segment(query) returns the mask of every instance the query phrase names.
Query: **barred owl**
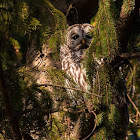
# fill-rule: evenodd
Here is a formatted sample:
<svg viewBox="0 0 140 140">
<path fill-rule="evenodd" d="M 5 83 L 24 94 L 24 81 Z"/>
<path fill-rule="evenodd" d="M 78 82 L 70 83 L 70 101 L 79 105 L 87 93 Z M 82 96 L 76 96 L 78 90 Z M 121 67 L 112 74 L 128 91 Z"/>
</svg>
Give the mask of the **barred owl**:
<svg viewBox="0 0 140 140">
<path fill-rule="evenodd" d="M 87 85 L 85 72 L 83 68 L 82 67 L 81 63 L 83 56 L 83 55 L 85 51 L 89 46 L 91 42 L 92 38 L 92 33 L 91 33 L 94 27 L 92 25 L 88 24 L 76 24 L 69 27 L 66 32 L 65 40 L 63 45 L 61 45 L 60 50 L 61 62 L 62 66 L 62 70 L 64 70 L 77 84 L 82 90 L 86 91 L 87 89 Z"/>
</svg>

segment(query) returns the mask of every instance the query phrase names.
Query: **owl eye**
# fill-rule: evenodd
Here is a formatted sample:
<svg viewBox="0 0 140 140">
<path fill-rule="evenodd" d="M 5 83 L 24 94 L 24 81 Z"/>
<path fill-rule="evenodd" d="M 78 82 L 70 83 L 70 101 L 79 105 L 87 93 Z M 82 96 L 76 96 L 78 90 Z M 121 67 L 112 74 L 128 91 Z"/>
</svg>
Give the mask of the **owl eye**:
<svg viewBox="0 0 140 140">
<path fill-rule="evenodd" d="M 76 35 L 71 38 L 75 40 L 79 38 L 79 35 Z"/>
<path fill-rule="evenodd" d="M 92 39 L 93 36 L 88 34 L 85 36 L 89 39 Z"/>
</svg>

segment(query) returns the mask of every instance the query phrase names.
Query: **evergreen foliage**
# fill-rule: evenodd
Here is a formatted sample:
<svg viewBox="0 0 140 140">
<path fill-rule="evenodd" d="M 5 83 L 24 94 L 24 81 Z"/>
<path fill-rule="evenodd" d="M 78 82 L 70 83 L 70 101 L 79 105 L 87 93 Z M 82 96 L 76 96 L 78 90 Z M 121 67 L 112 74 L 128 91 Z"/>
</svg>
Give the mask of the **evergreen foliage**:
<svg viewBox="0 0 140 140">
<path fill-rule="evenodd" d="M 91 20 L 91 24 L 95 24 L 94 31 L 91 31 L 93 38 L 92 44 L 86 52 L 84 61 L 83 62 L 86 71 L 89 87 L 89 92 L 85 93 L 77 89 L 77 87 L 72 79 L 65 74 L 60 68 L 59 47 L 63 40 L 64 33 L 67 26 L 66 18 L 62 12 L 58 10 L 47 0 L 37 1 L 39 0 L 22 0 L 18 1 L 14 0 L 1 0 L 0 5 L 0 72 L 6 82 L 8 94 L 9 103 L 13 109 L 13 117 L 19 130 L 24 140 L 27 135 L 31 136 L 35 139 L 50 139 L 54 140 L 65 139 L 85 139 L 89 134 L 90 140 L 99 139 L 107 140 L 110 139 L 114 140 L 125 139 L 128 130 L 127 126 L 128 120 L 126 89 L 130 96 L 135 102 L 136 106 L 140 109 L 139 100 L 139 93 L 140 89 L 139 78 L 140 73 L 139 64 L 139 60 L 132 60 L 133 69 L 128 61 L 120 58 L 121 50 L 121 32 L 118 28 L 117 21 L 121 15 L 131 15 L 135 9 L 135 0 L 123 0 L 123 3 L 119 0 L 99 0 L 99 6 L 97 14 Z M 7 101 L 5 100 L 1 82 L 3 79 L 0 79 L 0 139 L 19 139 L 13 136 L 15 131 L 9 118 L 8 109 L 6 105 Z M 126 52 L 139 52 L 140 48 L 139 24 L 140 20 L 138 16 L 135 27 L 129 39 Z M 129 109 L 131 122 L 129 126 L 129 132 L 134 134 L 136 138 L 138 138 L 139 114 L 130 104 Z M 30 49 L 34 51 L 31 52 L 31 62 L 36 60 L 36 58 L 46 62 L 50 61 L 50 65 L 40 65 L 35 66 L 26 64 L 27 58 L 26 54 Z M 73 108 L 71 105 L 73 99 L 70 99 L 67 93 L 67 87 L 65 87 L 65 79 L 68 79 L 71 85 L 71 90 L 75 93 L 75 100 L 81 104 Z M 47 84 L 38 85 L 37 80 L 42 77 L 46 79 Z M 71 134 L 73 130 L 79 133 L 78 138 L 73 138 Z M 44 48 L 49 49 L 44 59 Z M 132 86 L 136 89 L 132 93 Z M 100 97 L 102 98 L 94 96 L 94 94 L 102 96 Z M 2 75 L 1 69 L 5 73 Z"/>
<path fill-rule="evenodd" d="M 93 139 L 124 139 L 123 133 L 126 133 L 126 125 L 128 121 L 127 115 L 127 97 L 125 100 L 125 92 L 126 88 L 125 85 L 124 80 L 126 76 L 130 78 L 129 83 L 130 84 L 128 89 L 132 87 L 132 73 L 129 73 L 131 68 L 129 64 L 118 64 L 118 66 L 114 65 L 115 60 L 117 55 L 121 54 L 120 48 L 117 27 L 117 22 L 119 11 L 116 6 L 114 1 L 110 0 L 111 1 L 101 0 L 99 2 L 99 7 L 97 15 L 93 19 L 91 24 L 96 25 L 93 33 L 94 39 L 91 46 L 87 52 L 86 60 L 85 64 L 89 81 L 91 87 L 90 91 L 94 93 L 99 94 L 103 96 L 102 100 L 98 99 L 99 98 L 93 100 L 93 105 L 96 110 L 96 112 L 104 112 L 104 117 L 100 119 L 103 127 L 99 127 L 99 130 L 93 135 Z M 122 7 L 123 14 L 131 14 L 134 9 L 134 1 L 129 2 L 125 0 Z M 94 67 L 97 62 L 101 63 L 95 72 Z M 95 76 L 93 73 L 96 73 L 96 78 L 95 83 L 91 81 Z M 123 70 L 118 70 L 120 66 Z M 98 59 L 94 59 L 95 56 Z M 118 111 L 122 110 L 125 112 Z M 119 63 L 119 58 L 117 62 Z M 118 69 L 117 71 L 114 69 Z M 119 106 L 116 104 L 120 104 Z M 121 107 L 124 106 L 124 108 Z"/>
<path fill-rule="evenodd" d="M 15 114 L 19 117 L 20 121 L 19 121 L 22 133 L 23 135 L 24 133 L 28 134 L 32 131 L 38 132 L 39 137 L 46 137 L 46 132 L 47 134 L 49 128 L 44 121 L 49 119 L 50 114 L 43 111 L 44 109 L 51 111 L 52 105 L 52 97 L 48 91 L 43 88 L 36 88 L 35 86 L 31 86 L 31 80 L 34 84 L 34 79 L 31 75 L 33 70 L 29 70 L 28 68 L 20 68 L 25 62 L 25 53 L 33 40 L 35 40 L 35 45 L 37 50 L 41 51 L 43 44 L 47 42 L 52 49 L 53 57 L 54 59 L 58 59 L 59 47 L 61 35 L 65 28 L 66 20 L 64 16 L 61 12 L 54 8 L 52 4 L 46 0 L 42 1 L 3 1 L 0 3 L 1 9 L 0 17 L 1 23 L 0 27 L 1 41 L 1 50 L 2 64 L 6 74 L 6 79 L 9 85 L 10 90 L 13 96 L 11 96 Z M 6 111 L 3 107 L 4 102 L 2 99 L 1 106 L 1 113 L 2 111 L 1 118 L 1 132 L 7 139 L 11 138 L 11 133 L 9 133 L 10 129 L 7 123 L 7 116 L 5 115 Z M 62 82 L 62 71 L 61 73 L 57 70 L 46 70 L 51 72 L 50 78 L 56 78 L 52 80 L 57 82 L 58 80 Z M 24 113 L 26 114 L 22 114 L 22 110 L 30 110 Z M 35 111 L 33 110 L 42 110 L 41 112 Z M 41 97 L 40 98 L 39 93 L 42 93 Z M 49 120 L 50 124 L 51 124 L 52 119 Z M 55 75 L 51 74 L 55 71 Z M 46 119 L 43 118 L 46 116 Z"/>
<path fill-rule="evenodd" d="M 104 1 L 99 1 L 99 7 L 98 12 L 95 18 L 95 25 L 96 23 L 94 34 L 94 40 L 92 44 L 93 50 L 94 53 L 95 51 L 95 57 L 100 58 L 104 57 L 112 60 L 116 54 L 117 54 L 119 50 L 117 34 L 116 27 L 116 21 L 118 13 L 117 9 L 114 3 L 114 1 L 102 0 Z"/>
</svg>

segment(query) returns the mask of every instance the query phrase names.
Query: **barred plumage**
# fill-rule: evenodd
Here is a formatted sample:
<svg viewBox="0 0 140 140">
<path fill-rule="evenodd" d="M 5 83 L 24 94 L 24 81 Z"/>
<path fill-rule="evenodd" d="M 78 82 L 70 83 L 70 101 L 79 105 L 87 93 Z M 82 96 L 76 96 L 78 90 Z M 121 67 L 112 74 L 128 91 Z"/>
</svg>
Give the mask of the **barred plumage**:
<svg viewBox="0 0 140 140">
<path fill-rule="evenodd" d="M 92 31 L 94 27 L 92 25 L 88 24 L 76 24 L 69 27 L 66 33 L 65 41 L 63 45 L 62 45 L 60 49 L 60 53 L 62 65 L 62 70 L 64 70 L 74 81 L 79 87 L 80 88 L 85 91 L 87 90 L 87 86 L 86 75 L 84 70 L 81 65 L 82 58 L 85 51 L 89 46 L 91 42 L 92 38 L 92 36 L 91 31 Z"/>
</svg>

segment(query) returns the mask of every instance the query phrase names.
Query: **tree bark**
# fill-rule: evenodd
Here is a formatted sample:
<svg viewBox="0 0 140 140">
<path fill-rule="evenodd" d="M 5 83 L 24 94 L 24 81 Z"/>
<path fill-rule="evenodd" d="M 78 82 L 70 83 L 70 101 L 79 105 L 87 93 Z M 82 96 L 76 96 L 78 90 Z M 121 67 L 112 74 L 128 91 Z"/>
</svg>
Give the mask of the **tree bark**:
<svg viewBox="0 0 140 140">
<path fill-rule="evenodd" d="M 122 5 L 119 19 L 118 18 L 117 24 L 118 34 L 120 42 L 120 52 L 123 53 L 127 52 L 127 47 L 128 41 L 130 37 L 130 35 L 132 31 L 134 23 L 136 18 L 139 13 L 139 4 L 140 6 L 139 2 L 140 4 L 139 0 L 136 0 L 135 3 L 135 9 L 129 12 L 125 12 L 125 7 L 126 9 L 125 5 Z"/>
</svg>

